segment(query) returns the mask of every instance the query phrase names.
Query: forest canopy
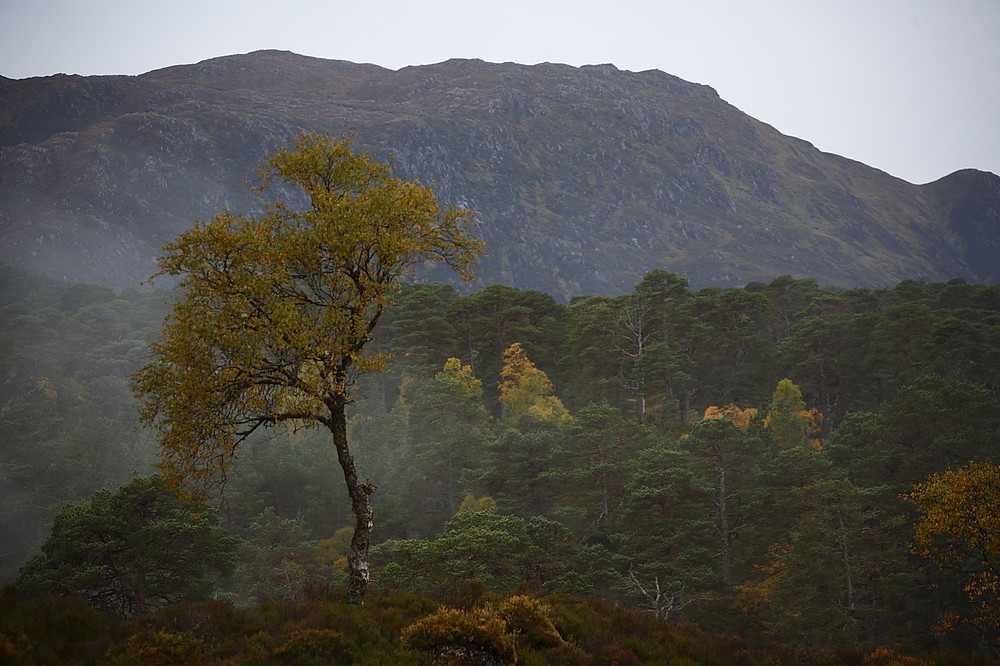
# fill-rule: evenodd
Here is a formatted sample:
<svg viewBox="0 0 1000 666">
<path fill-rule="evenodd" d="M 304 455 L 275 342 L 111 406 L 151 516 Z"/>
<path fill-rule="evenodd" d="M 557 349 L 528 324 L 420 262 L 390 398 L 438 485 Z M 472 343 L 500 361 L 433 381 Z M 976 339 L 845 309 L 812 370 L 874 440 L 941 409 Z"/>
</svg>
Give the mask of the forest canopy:
<svg viewBox="0 0 1000 666">
<path fill-rule="evenodd" d="M 387 372 L 361 380 L 347 418 L 360 472 L 379 488 L 372 581 L 377 588 L 418 591 L 450 605 L 520 589 L 594 596 L 669 619 L 801 647 L 849 646 L 867 653 L 887 645 L 915 652 L 950 647 L 969 653 L 996 647 L 996 607 L 967 592 L 968 582 L 989 586 L 989 571 L 969 579 L 970 566 L 996 554 L 967 541 L 963 525 L 939 521 L 937 508 L 996 499 L 996 485 L 975 484 L 1000 451 L 1000 286 L 906 281 L 890 289 L 833 289 L 788 276 L 743 288 L 690 290 L 678 276 L 653 270 L 631 294 L 582 298 L 565 305 L 545 294 L 495 284 L 467 294 L 441 284 L 406 284 L 373 332 L 372 351 L 394 355 Z M 156 448 L 136 422 L 126 377 L 143 362 L 142 349 L 176 295 L 165 291 L 125 292 L 45 281 L 6 270 L 0 332 L 7 355 L 2 389 L 4 513 L 4 572 L 9 581 L 46 538 L 58 507 L 147 472 Z M 352 525 L 350 504 L 328 483 L 338 463 L 314 432 L 289 430 L 250 438 L 221 495 L 223 525 L 241 540 L 239 564 L 232 578 L 216 581 L 220 594 L 240 605 L 303 601 L 316 586 L 345 584 L 345 533 Z M 547 418 L 553 411 L 504 407 L 504 398 L 558 404 L 567 418 Z"/>
</svg>

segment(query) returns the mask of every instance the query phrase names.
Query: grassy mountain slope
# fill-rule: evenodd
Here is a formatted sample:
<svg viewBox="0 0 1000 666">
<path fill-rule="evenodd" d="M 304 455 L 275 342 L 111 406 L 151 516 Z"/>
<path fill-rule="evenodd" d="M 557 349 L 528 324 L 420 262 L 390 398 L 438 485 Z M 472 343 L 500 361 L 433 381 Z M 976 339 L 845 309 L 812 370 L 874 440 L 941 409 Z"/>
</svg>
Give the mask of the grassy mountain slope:
<svg viewBox="0 0 1000 666">
<path fill-rule="evenodd" d="M 568 296 L 627 291 L 652 268 L 665 268 L 688 278 L 695 287 L 737 285 L 782 274 L 817 277 L 821 283 L 848 286 L 893 284 L 904 278 L 996 280 L 1000 231 L 1000 178 L 992 174 L 964 171 L 921 187 L 781 134 L 721 100 L 713 90 L 657 71 L 625 72 L 610 66 L 519 65 L 460 60 L 398 70 L 265 51 L 157 70 L 140 76 L 57 76 L 19 80 L 0 79 L 0 259 L 59 277 L 126 287 L 147 278 L 162 244 L 198 217 L 209 217 L 225 206 L 250 213 L 261 206 L 245 188 L 259 162 L 303 128 L 348 137 L 380 158 L 392 156 L 398 174 L 432 183 L 441 199 L 479 211 L 489 254 L 480 271 L 481 283 L 502 282 Z"/>
</svg>

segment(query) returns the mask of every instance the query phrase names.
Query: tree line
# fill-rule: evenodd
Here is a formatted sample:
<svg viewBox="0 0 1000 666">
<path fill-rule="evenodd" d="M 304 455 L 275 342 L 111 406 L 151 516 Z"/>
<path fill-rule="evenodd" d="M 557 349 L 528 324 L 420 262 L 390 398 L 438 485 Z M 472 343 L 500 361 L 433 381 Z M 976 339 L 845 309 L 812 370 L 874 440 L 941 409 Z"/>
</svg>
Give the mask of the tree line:
<svg viewBox="0 0 1000 666">
<path fill-rule="evenodd" d="M 962 527 L 939 509 L 962 499 L 961 487 L 981 488 L 985 505 L 997 498 L 990 478 L 998 437 L 997 380 L 1000 288 L 961 283 L 902 283 L 891 289 L 828 289 L 786 277 L 740 289 L 690 290 L 678 276 L 655 270 L 630 294 L 559 303 L 546 294 L 496 284 L 465 295 L 442 284 L 407 284 L 374 333 L 379 351 L 394 355 L 386 373 L 367 377 L 349 416 L 360 471 L 376 487 L 375 584 L 456 599 L 473 579 L 490 590 L 534 589 L 597 596 L 666 617 L 801 645 L 934 645 L 996 640 L 996 609 L 991 597 L 990 543 L 961 542 Z M 2 324 L 6 350 L 3 404 L 5 510 L 6 576 L 10 580 L 47 535 L 57 507 L 149 471 L 156 447 L 136 424 L 126 376 L 137 368 L 172 295 L 41 281 L 6 270 Z M 336 461 L 314 432 L 289 430 L 249 441 L 221 496 L 223 525 L 241 539 L 235 576 L 219 584 L 239 604 L 301 598 L 308 585 L 341 580 L 352 521 L 350 507 L 328 480 L 337 474 Z"/>
<path fill-rule="evenodd" d="M 938 526 L 935 536 L 918 546 L 913 531 L 934 504 L 920 484 L 942 485 L 942 474 L 972 474 L 969 463 L 993 461 L 998 441 L 997 387 L 1000 289 L 957 282 L 930 284 L 906 281 L 891 289 L 827 289 L 785 276 L 741 289 L 689 290 L 681 278 L 654 270 L 629 295 L 578 299 L 565 306 L 542 294 L 496 285 L 462 296 L 441 285 L 408 285 L 378 342 L 399 359 L 389 374 L 373 377 L 351 425 L 374 482 L 384 489 L 381 555 L 395 585 L 434 581 L 445 588 L 473 574 L 480 580 L 506 575 L 505 583 L 601 593 L 609 598 L 723 629 L 734 625 L 778 640 L 817 645 L 933 644 L 946 625 L 966 642 L 996 633 L 998 617 L 991 603 L 989 550 L 996 547 L 996 522 L 984 518 L 990 542 L 952 542 L 949 561 L 942 543 L 977 524 Z M 489 533 L 499 522 L 518 546 L 500 550 L 517 565 L 491 561 L 465 571 L 447 556 L 455 542 L 475 543 L 477 529 Z M 455 514 L 455 504 L 468 495 L 496 502 L 496 514 L 480 513 L 481 525 Z M 535 408 L 513 407 L 510 378 L 520 375 L 538 398 Z M 961 592 L 974 579 L 981 595 Z"/>
</svg>

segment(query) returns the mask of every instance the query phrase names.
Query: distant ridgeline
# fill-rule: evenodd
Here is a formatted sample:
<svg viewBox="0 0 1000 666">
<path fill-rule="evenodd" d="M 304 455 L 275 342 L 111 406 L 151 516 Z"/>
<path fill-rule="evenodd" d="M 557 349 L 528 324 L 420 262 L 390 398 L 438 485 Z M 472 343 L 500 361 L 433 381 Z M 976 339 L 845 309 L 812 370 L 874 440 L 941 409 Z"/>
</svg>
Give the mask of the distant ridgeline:
<svg viewBox="0 0 1000 666">
<path fill-rule="evenodd" d="M 1000 177 L 967 169 L 925 185 L 913 185 L 852 160 L 819 151 L 806 141 L 786 136 L 726 103 L 711 89 L 658 71 L 628 72 L 609 66 L 519 65 L 460 60 L 398 70 L 265 51 L 157 70 L 140 76 L 55 76 L 20 80 L 0 79 L 1 260 L 69 281 L 83 280 L 123 288 L 137 285 L 151 274 L 162 246 L 197 217 L 209 218 L 224 208 L 253 213 L 262 205 L 247 189 L 258 163 L 302 129 L 349 137 L 381 158 L 393 154 L 399 174 L 433 184 L 440 199 L 478 211 L 489 255 L 480 268 L 480 287 L 499 282 L 552 294 L 565 303 L 579 295 L 626 293 L 652 269 L 666 269 L 687 279 L 693 287 L 738 286 L 786 274 L 833 286 L 890 286 L 903 280 L 997 282 L 1000 259 Z M 446 276 L 430 273 L 422 280 L 443 280 Z"/>
</svg>

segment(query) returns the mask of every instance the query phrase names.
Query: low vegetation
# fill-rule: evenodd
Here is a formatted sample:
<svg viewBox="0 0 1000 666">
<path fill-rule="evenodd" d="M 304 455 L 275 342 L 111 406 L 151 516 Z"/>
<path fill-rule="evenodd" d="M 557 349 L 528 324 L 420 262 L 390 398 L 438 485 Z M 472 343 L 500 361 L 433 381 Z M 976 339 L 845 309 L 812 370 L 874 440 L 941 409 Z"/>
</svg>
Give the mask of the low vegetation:
<svg viewBox="0 0 1000 666">
<path fill-rule="evenodd" d="M 11 586 L 0 592 L 0 660 L 8 664 L 135 664 L 173 666 L 180 664 L 318 664 L 347 663 L 361 665 L 471 664 L 580 665 L 602 664 L 751 665 L 798 665 L 920 666 L 988 663 L 953 652 L 940 651 L 914 658 L 889 647 L 866 652 L 851 648 L 803 649 L 756 645 L 733 634 L 710 634 L 694 625 L 669 622 L 642 612 L 564 596 L 488 596 L 461 607 L 442 606 L 427 598 L 405 593 L 373 590 L 363 607 L 323 598 L 294 603 L 273 601 L 256 608 L 239 608 L 225 601 L 182 603 L 126 621 L 109 619 L 74 597 L 22 600 Z"/>
</svg>

